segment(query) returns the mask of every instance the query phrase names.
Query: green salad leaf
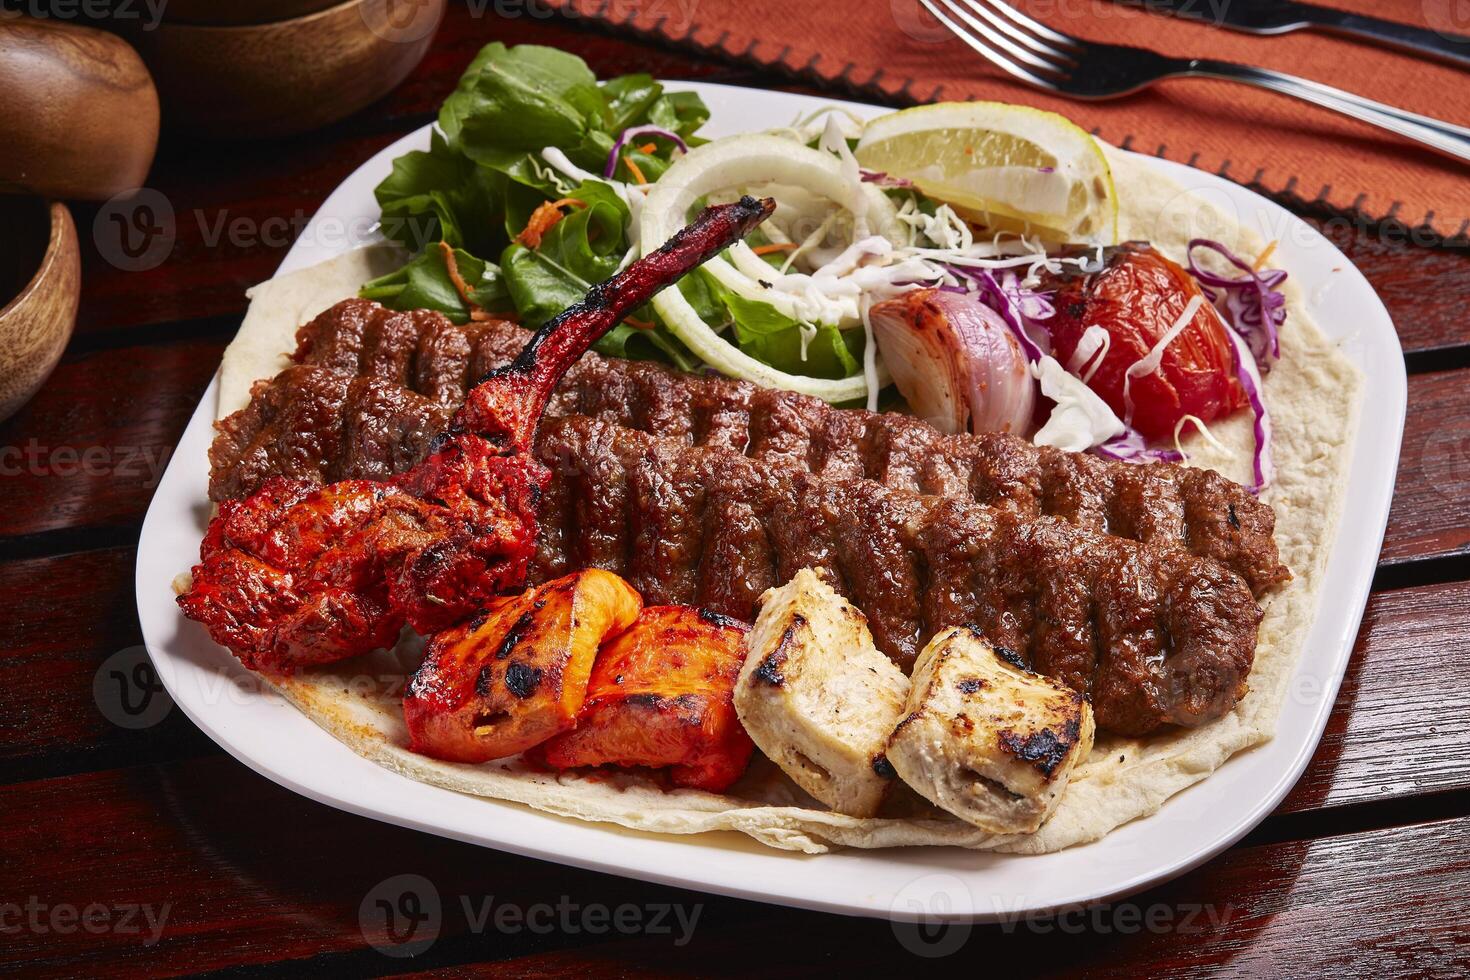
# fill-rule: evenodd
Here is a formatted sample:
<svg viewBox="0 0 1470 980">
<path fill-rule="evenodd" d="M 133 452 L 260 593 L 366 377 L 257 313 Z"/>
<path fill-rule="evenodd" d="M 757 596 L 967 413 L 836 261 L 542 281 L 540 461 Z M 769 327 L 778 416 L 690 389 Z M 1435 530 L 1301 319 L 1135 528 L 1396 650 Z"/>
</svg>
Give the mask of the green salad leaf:
<svg viewBox="0 0 1470 980">
<path fill-rule="evenodd" d="M 861 370 L 860 358 L 863 335 L 857 331 L 841 331 L 831 324 L 819 324 L 805 329 L 809 339 L 803 342 L 803 325 L 768 304 L 750 300 L 726 290 L 724 301 L 731 315 L 739 348 L 746 354 L 787 373 L 833 379 L 850 377 Z"/>
<path fill-rule="evenodd" d="M 623 256 L 623 229 L 628 219 L 628 208 L 606 183 L 590 180 L 573 189 L 569 196 L 586 204 L 570 212 L 545 233 L 537 249 L 513 242 L 500 256 L 506 284 L 525 325 L 536 328 L 583 297 L 590 287 L 613 274 Z"/>
<path fill-rule="evenodd" d="M 728 289 L 702 269 L 680 281 L 679 288 L 696 312 L 716 330 L 731 329 L 737 345 L 742 352 L 787 373 L 831 379 L 846 378 L 860 372 L 864 338 L 860 330 L 843 331 L 830 324 L 807 326 L 782 313 L 770 304 L 746 298 Z"/>
<path fill-rule="evenodd" d="M 404 268 L 365 285 L 361 294 L 396 309 L 431 308 L 462 324 L 471 312 L 450 281 L 438 244 L 452 245 L 459 271 L 471 289 L 471 302 L 489 311 L 515 312 L 528 327 L 539 326 L 582 298 L 588 287 L 614 273 L 631 248 L 629 207 L 606 180 L 569 178 L 542 159 L 542 149 L 556 146 L 581 170 L 600 175 L 620 134 L 629 127 L 656 124 L 693 143 L 709 112 L 695 93 L 669 93 L 649 74 L 626 75 L 600 83 L 580 57 L 551 48 L 494 42 L 481 49 L 441 108 L 429 150 L 409 152 L 394 160 L 392 173 L 376 189 L 385 235 L 416 254 Z M 656 357 L 691 369 L 696 363 L 648 307 L 634 315 L 653 329 L 619 325 L 596 345 L 602 352 L 631 357 Z M 655 180 L 670 166 L 675 148 L 668 139 L 651 139 L 623 149 L 647 181 Z M 531 248 L 516 240 L 539 205 L 566 197 L 579 201 Z M 616 177 L 632 179 L 625 165 Z"/>
<path fill-rule="evenodd" d="M 582 59 L 557 49 L 535 45 L 506 46 L 496 41 L 481 51 L 442 107 L 438 121 L 445 135 L 472 160 L 482 160 L 482 151 L 489 150 L 493 159 L 503 150 L 538 151 L 547 146 L 559 147 L 582 166 L 600 165 L 601 161 L 588 156 L 589 146 L 599 134 L 610 150 L 613 140 L 607 131 L 612 123 L 607 101 L 594 75 Z"/>
<path fill-rule="evenodd" d="M 492 254 L 505 246 L 505 236 L 501 233 L 506 177 L 502 173 L 480 167 L 450 146 L 443 135 L 437 131 L 432 134 L 430 151 L 411 151 L 394 160 L 392 172 L 374 191 L 382 214 L 382 228 L 385 236 L 414 252 L 441 240 L 480 254 Z"/>
<path fill-rule="evenodd" d="M 450 277 L 440 247 L 431 247 L 398 270 L 369 282 L 361 288 L 359 295 L 398 310 L 431 309 L 442 313 L 452 321 L 461 324 L 469 322 L 470 312 Z M 509 312 L 515 308 L 500 268 L 456 247 L 453 252 L 459 274 L 469 289 L 471 300 L 482 309 L 494 312 Z"/>
<path fill-rule="evenodd" d="M 651 75 L 641 73 L 622 76 L 609 80 L 603 84 L 602 91 L 607 100 L 610 115 L 609 130 L 613 133 L 620 133 L 624 130 L 647 120 L 654 105 L 662 98 L 662 85 L 653 79 Z"/>
</svg>

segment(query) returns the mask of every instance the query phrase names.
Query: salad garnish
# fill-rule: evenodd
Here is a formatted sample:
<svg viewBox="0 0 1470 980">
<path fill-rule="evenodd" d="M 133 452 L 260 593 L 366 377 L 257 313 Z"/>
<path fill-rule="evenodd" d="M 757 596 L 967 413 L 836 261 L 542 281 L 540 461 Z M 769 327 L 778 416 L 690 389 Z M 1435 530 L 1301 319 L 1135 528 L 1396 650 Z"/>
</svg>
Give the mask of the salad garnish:
<svg viewBox="0 0 1470 980">
<path fill-rule="evenodd" d="M 552 49 L 494 43 L 482 50 L 444 105 L 428 150 L 403 154 L 377 189 L 384 234 L 413 253 L 402 269 L 365 285 L 362 294 L 394 308 L 434 308 L 459 323 L 506 315 L 535 328 L 581 297 L 587 288 L 661 245 L 699 207 L 750 193 L 773 196 L 778 208 L 765 225 L 641 308 L 596 345 L 603 354 L 665 360 L 685 370 L 704 369 L 841 403 L 877 407 L 881 390 L 894 383 L 912 410 L 949 431 L 1006 431 L 1049 445 L 1137 462 L 1180 461 L 1186 422 L 1216 445 L 1207 425 L 1248 406 L 1256 417 L 1255 490 L 1271 479 L 1270 428 L 1259 379 L 1280 356 L 1284 270 L 1254 268 L 1217 241 L 1193 239 L 1180 267 L 1144 243 L 1112 244 L 1117 204 L 1106 159 L 1088 135 L 1052 114 L 984 103 L 907 110 L 872 126 L 842 106 L 823 107 L 771 131 L 710 141 L 699 135 L 709 113 L 697 94 L 670 92 L 646 74 L 599 81 L 578 57 Z M 1242 273 L 1232 277 L 1201 267 L 1194 254 L 1204 248 Z"/>
<path fill-rule="evenodd" d="M 1268 373 L 1272 362 L 1280 358 L 1279 331 L 1286 318 L 1285 297 L 1279 288 L 1288 276 L 1282 269 L 1260 269 L 1245 262 L 1218 241 L 1196 238 L 1188 243 L 1188 268 L 1210 300 L 1220 307 L 1236 331 L 1245 338 L 1262 373 Z M 1207 248 L 1241 271 L 1241 276 L 1231 278 L 1200 268 L 1193 255 L 1196 248 Z M 1274 249 L 1274 245 L 1261 255 L 1263 259 Z"/>
</svg>

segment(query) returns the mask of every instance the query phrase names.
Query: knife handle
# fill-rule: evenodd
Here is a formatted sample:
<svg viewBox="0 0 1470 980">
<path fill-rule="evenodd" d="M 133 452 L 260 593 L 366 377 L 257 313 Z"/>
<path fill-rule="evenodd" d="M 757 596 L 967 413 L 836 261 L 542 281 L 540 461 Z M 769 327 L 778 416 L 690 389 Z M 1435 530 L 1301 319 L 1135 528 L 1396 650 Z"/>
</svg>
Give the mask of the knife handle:
<svg viewBox="0 0 1470 980">
<path fill-rule="evenodd" d="M 1194 59 L 1178 63 L 1182 67 L 1173 74 L 1218 78 L 1246 83 L 1295 97 L 1384 129 L 1425 145 L 1445 155 L 1470 163 L 1470 128 L 1410 112 L 1314 81 L 1266 69 L 1207 59 Z"/>
<path fill-rule="evenodd" d="M 1426 54 L 1452 62 L 1462 67 L 1470 67 L 1470 36 L 1444 32 L 1365 15 L 1313 5 L 1301 4 L 1299 10 L 1303 17 L 1309 19 L 1312 25 L 1322 30 L 1362 38 L 1413 53 Z"/>
</svg>

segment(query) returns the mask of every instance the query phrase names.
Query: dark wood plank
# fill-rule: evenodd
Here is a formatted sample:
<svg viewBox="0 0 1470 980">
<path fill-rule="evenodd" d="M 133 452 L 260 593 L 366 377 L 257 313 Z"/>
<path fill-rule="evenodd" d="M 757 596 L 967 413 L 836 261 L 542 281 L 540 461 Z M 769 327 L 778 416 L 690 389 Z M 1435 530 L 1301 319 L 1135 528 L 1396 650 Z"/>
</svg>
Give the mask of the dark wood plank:
<svg viewBox="0 0 1470 980">
<path fill-rule="evenodd" d="M 603 77 L 641 70 L 677 78 L 737 78 L 727 66 L 694 59 L 650 45 L 617 41 L 561 20 L 529 16 L 495 17 L 493 3 L 477 18 L 468 6 L 453 5 L 424 62 L 396 91 L 350 119 L 321 131 L 270 142 L 219 142 L 166 135 L 147 184 L 167 202 L 167 211 L 151 202 L 160 216 L 172 211 L 172 220 L 158 224 L 173 241 L 171 250 L 159 253 L 152 268 L 139 269 L 116 265 L 118 231 L 109 212 L 85 204 L 75 209 L 84 244 L 84 289 L 78 327 L 80 334 L 139 325 L 243 313 L 245 287 L 269 278 L 325 197 L 369 157 L 407 132 L 431 120 L 474 54 L 489 41 L 547 43 L 579 54 Z"/>
<path fill-rule="evenodd" d="M 1387 563 L 1401 563 L 1426 557 L 1470 554 L 1470 369 L 1411 376 L 1409 387 L 1408 414 L 1402 446 L 1394 501 L 1380 561 Z"/>
<path fill-rule="evenodd" d="M 786 910 L 671 890 L 517 858 L 352 817 L 301 799 L 221 757 L 0 787 L 8 831 L 0 840 L 0 866 L 45 908 L 146 905 L 157 923 L 168 910 L 157 943 L 144 946 L 145 934 L 87 933 L 25 927 L 0 945 L 0 961 L 44 974 L 198 971 L 317 958 L 314 966 L 387 973 L 400 964 L 366 947 L 360 910 L 386 893 L 377 886 L 394 875 L 417 874 L 431 883 L 443 909 L 439 938 L 415 962 L 434 967 L 493 958 L 514 975 L 625 975 L 645 966 L 662 974 L 771 972 L 836 974 L 929 965 L 912 958 L 913 933 L 884 923 Z M 931 965 L 970 972 L 993 959 L 996 944 L 1048 973 L 1084 968 L 1109 975 L 1182 975 L 1222 965 L 1287 973 L 1324 970 L 1435 972 L 1456 963 L 1470 918 L 1461 896 L 1470 885 L 1470 818 L 1358 834 L 1240 848 L 1171 884 L 1092 913 L 1073 909 L 1062 919 L 974 929 L 956 954 Z M 582 909 L 629 904 L 644 910 L 654 903 L 679 903 L 694 920 L 692 941 L 676 947 L 677 932 L 616 942 L 580 930 Z M 574 905 L 573 932 L 557 923 L 549 933 L 474 931 L 473 918 L 488 897 L 497 906 Z M 1150 914 L 1169 931 L 1141 928 Z"/>
<path fill-rule="evenodd" d="M 156 345 L 99 350 L 66 359 L 35 399 L 15 417 L 0 426 L 0 537 L 70 527 L 140 522 L 151 496 L 159 460 L 166 459 L 218 363 L 225 333 L 216 328 L 210 337 Z M 1466 405 L 1470 368 L 1410 377 L 1408 418 L 1400 462 L 1396 497 L 1383 553 L 1385 563 L 1470 554 L 1470 406 Z"/>
<path fill-rule="evenodd" d="M 155 728 L 136 730 L 114 722 L 124 690 L 107 684 L 104 703 L 98 703 L 93 680 L 109 657 L 140 642 L 135 611 L 132 549 L 110 549 L 0 565 L 0 592 L 14 596 L 9 616 L 0 625 L 0 773 L 9 770 L 11 779 L 128 762 L 161 761 L 213 751 L 212 744 L 176 713 Z M 1294 813 L 1358 803 L 1408 799 L 1438 792 L 1470 789 L 1470 747 L 1461 736 L 1460 719 L 1470 714 L 1470 663 L 1458 654 L 1470 629 L 1470 582 L 1377 593 L 1370 601 L 1354 654 L 1321 745 L 1281 812 Z M 1299 677 L 1290 696 L 1310 701 L 1320 697 L 1321 685 L 1316 678 Z M 131 683 L 125 693 L 136 701 L 142 693 Z"/>
<path fill-rule="evenodd" d="M 1463 654 L 1470 631 L 1470 581 L 1377 593 L 1370 598 L 1353 656 L 1322 740 L 1308 768 L 1279 811 L 1300 812 L 1348 804 L 1404 798 L 1433 792 L 1470 789 L 1470 744 L 1457 721 L 1470 716 L 1470 661 Z M 1298 677 L 1291 696 L 1309 701 L 1320 698 L 1321 686 L 1313 677 Z"/>
<path fill-rule="evenodd" d="M 484 898 L 513 892 L 519 902 L 556 902 L 563 896 L 604 904 L 702 901 L 694 895 L 520 858 L 355 817 L 297 796 L 223 756 L 0 787 L 0 809 L 7 817 L 7 833 L 0 836 L 0 864 L 6 881 L 25 885 L 0 891 L 0 903 L 32 895 L 49 906 L 146 905 L 167 919 L 159 942 L 146 946 L 148 935 L 22 930 L 0 941 L 0 966 L 23 964 L 34 975 L 125 974 L 173 975 L 360 950 L 362 969 L 388 969 L 394 962 L 367 948 L 358 911 L 376 885 L 397 874 L 418 874 L 431 881 L 444 902 L 443 935 L 463 935 L 470 926 L 458 896 L 472 897 L 472 913 Z M 513 953 L 550 948 L 555 940 L 529 934 L 516 939 L 486 941 L 486 947 Z"/>
<path fill-rule="evenodd" d="M 446 902 L 442 938 L 414 962 L 444 972 L 568 976 L 784 973 L 807 975 L 920 969 L 972 974 L 1000 950 L 1039 971 L 1187 977 L 1207 972 L 1454 974 L 1470 960 L 1464 893 L 1470 881 L 1470 822 L 1464 819 L 1237 848 L 1176 883 L 1112 908 L 1081 934 L 1056 924 L 975 929 L 959 954 L 917 961 L 887 925 L 710 898 L 519 859 L 346 816 L 281 790 L 225 757 L 175 710 L 163 723 L 137 732 L 110 723 L 92 693 L 99 666 L 138 639 L 129 548 L 105 549 L 0 565 L 0 590 L 12 607 L 0 633 L 0 779 L 157 762 L 0 787 L 7 832 L 0 836 L 0 961 L 44 974 L 174 972 L 281 963 L 362 973 L 392 972 L 402 964 L 365 946 L 359 909 L 374 887 L 396 873 L 424 874 Z M 474 52 L 489 39 L 553 44 L 580 53 L 603 76 L 632 70 L 760 85 L 779 81 L 734 66 L 536 16 L 476 18 L 469 4 L 455 4 L 424 65 L 381 103 L 324 132 L 269 146 L 167 142 L 151 181 L 177 210 L 179 242 L 165 265 L 128 273 L 105 263 L 90 236 L 95 209 L 77 209 L 89 255 L 78 346 L 34 404 L 0 430 L 0 451 L 19 449 L 23 471 L 0 478 L 0 535 L 137 524 L 152 493 L 146 455 L 121 472 L 125 448 L 161 454 L 173 445 L 216 365 L 229 326 L 198 320 L 241 314 L 244 287 L 269 275 L 325 194 L 375 150 L 428 118 Z M 1394 819 L 1419 819 L 1412 807 L 1466 788 L 1470 761 L 1457 731 L 1468 706 L 1462 639 L 1470 632 L 1470 583 L 1450 583 L 1375 595 L 1321 749 L 1264 838 L 1330 828 L 1332 815 L 1363 813 L 1377 800 L 1407 801 Z M 1447 370 L 1411 379 L 1410 418 L 1384 560 L 1395 563 L 1470 553 L 1470 422 L 1466 421 L 1468 370 Z M 1418 370 L 1462 366 L 1469 338 L 1470 254 L 1421 247 L 1404 232 L 1311 216 L 1380 290 Z M 701 911 L 694 942 L 678 947 L 670 935 L 612 940 L 565 932 L 474 935 L 458 899 L 494 896 L 497 903 L 608 905 L 676 902 Z M 149 946 L 144 932 L 56 930 L 48 918 L 57 907 L 86 911 L 96 902 L 111 917 L 138 903 L 169 909 L 161 943 Z M 1158 909 L 1174 926 L 1163 934 L 1127 927 L 1125 908 Z M 43 919 L 14 933 L 6 902 L 33 897 Z M 1180 929 L 1185 908 L 1202 902 L 1217 914 Z M 221 221 L 243 220 L 244 236 L 209 239 Z M 1457 347 L 1442 363 L 1424 354 Z"/>
<path fill-rule="evenodd" d="M 1246 976 L 1458 976 L 1470 954 L 1465 937 L 1470 911 L 1451 897 L 1470 881 L 1470 817 L 1457 820 L 1316 840 L 1237 849 L 1176 881 L 1115 903 L 1059 909 L 1055 915 L 1018 917 L 1000 925 L 952 928 L 923 935 L 923 928 L 781 910 L 753 922 L 696 929 L 691 942 L 679 945 L 664 936 L 646 936 L 516 959 L 426 971 L 414 976 L 443 978 L 494 977 L 563 978 L 714 976 L 807 976 L 972 975 L 1001 963 L 1021 967 L 1027 976 L 1151 977 Z"/>
<path fill-rule="evenodd" d="M 32 401 L 0 428 L 0 536 L 26 534 L 54 529 L 139 524 L 180 434 L 219 363 L 225 340 L 217 338 L 95 351 L 66 359 Z"/>
<path fill-rule="evenodd" d="M 156 682 L 145 663 L 133 585 L 135 554 L 132 548 L 112 548 L 50 558 L 0 564 L 0 594 L 7 595 L 7 615 L 0 622 L 0 778 L 10 781 L 76 770 L 135 764 L 141 760 L 170 759 L 222 751 L 155 690 Z"/>
<path fill-rule="evenodd" d="M 359 165 L 403 133 L 391 130 L 327 140 L 306 136 L 274 143 L 217 144 L 197 143 L 165 148 L 149 183 L 156 196 L 140 198 L 137 207 L 156 217 L 162 250 L 142 265 L 121 264 L 118 227 L 95 206 L 77 206 L 75 216 L 83 233 L 83 292 L 76 336 L 125 327 L 244 313 L 246 288 L 270 277 L 324 198 Z M 130 228 L 140 212 L 120 212 Z"/>
<path fill-rule="evenodd" d="M 184 718 L 170 717 L 160 731 L 120 728 L 96 705 L 93 681 L 107 657 L 140 642 L 134 605 L 133 550 L 118 548 L 0 565 L 0 592 L 17 597 L 0 628 L 0 766 L 9 767 L 12 778 L 124 761 L 159 761 L 212 749 Z M 1292 813 L 1363 802 L 1407 798 L 1441 791 L 1470 789 L 1470 747 L 1460 735 L 1459 719 L 1470 714 L 1470 663 L 1458 654 L 1470 629 L 1470 582 L 1377 593 L 1370 601 L 1354 654 L 1321 745 L 1308 769 L 1280 811 Z M 1310 700 L 1321 697 L 1318 680 L 1303 676 L 1290 696 Z"/>
<path fill-rule="evenodd" d="M 1368 279 L 1389 311 L 1406 354 L 1426 352 L 1470 344 L 1470 320 L 1456 312 L 1470 306 L 1470 250 L 1431 247 L 1431 239 L 1394 223 L 1375 224 L 1344 216 L 1313 216 L 1305 219 L 1330 239 Z"/>
</svg>

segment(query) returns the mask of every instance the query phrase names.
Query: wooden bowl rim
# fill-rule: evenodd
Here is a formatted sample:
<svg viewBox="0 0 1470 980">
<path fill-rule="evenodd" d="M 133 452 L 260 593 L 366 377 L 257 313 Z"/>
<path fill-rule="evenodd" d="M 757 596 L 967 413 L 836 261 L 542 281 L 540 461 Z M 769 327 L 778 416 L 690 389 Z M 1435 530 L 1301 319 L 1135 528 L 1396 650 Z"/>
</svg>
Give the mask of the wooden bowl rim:
<svg viewBox="0 0 1470 980">
<path fill-rule="evenodd" d="M 58 201 L 51 201 L 48 206 L 50 218 L 50 228 L 47 248 L 34 274 L 24 287 L 0 311 L 0 321 L 6 320 L 30 300 L 49 276 L 61 253 L 67 225 L 70 221 L 70 214 L 65 204 Z"/>
<path fill-rule="evenodd" d="M 372 0 L 345 0 L 339 3 L 301 16 L 253 24 L 234 24 L 230 25 L 183 23 L 163 21 L 157 27 L 158 32 L 173 32 L 212 36 L 231 34 L 241 34 L 292 25 L 305 25 L 312 21 L 326 19 L 349 9 L 363 6 Z M 428 0 L 429 4 L 436 5 L 442 9 L 447 8 L 447 0 Z"/>
</svg>

